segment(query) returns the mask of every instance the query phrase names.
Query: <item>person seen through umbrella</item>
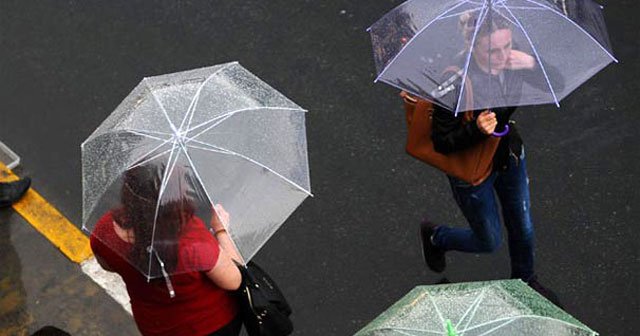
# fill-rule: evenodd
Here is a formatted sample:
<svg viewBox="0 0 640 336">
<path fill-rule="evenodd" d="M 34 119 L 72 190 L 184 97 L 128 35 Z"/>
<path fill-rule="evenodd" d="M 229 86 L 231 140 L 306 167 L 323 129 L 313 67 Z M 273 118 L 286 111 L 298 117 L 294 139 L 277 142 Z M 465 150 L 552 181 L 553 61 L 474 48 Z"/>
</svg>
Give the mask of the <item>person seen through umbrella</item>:
<svg viewBox="0 0 640 336">
<path fill-rule="evenodd" d="M 241 327 L 236 299 L 232 293 L 240 287 L 241 275 L 234 261 L 242 261 L 224 228 L 230 218 L 222 206 L 216 204 L 211 221 L 211 232 L 195 213 L 196 205 L 189 193 L 191 187 L 185 173 L 176 168 L 163 184 L 165 165 L 148 163 L 127 170 L 123 179 L 121 193 L 121 205 L 108 211 L 97 223 L 90 239 L 92 249 L 98 261 L 105 270 L 118 273 L 125 283 L 130 298 L 134 319 L 142 335 L 238 335 Z M 169 283 L 161 279 L 150 279 L 138 270 L 152 267 L 161 267 L 164 274 L 171 274 Z"/>
<path fill-rule="evenodd" d="M 466 12 L 460 16 L 460 28 L 466 44 L 467 52 L 460 53 L 450 70 L 444 74 L 443 81 L 454 77 L 455 89 L 435 94 L 436 98 L 453 100 L 459 98 L 462 79 L 458 69 L 464 69 L 467 61 L 465 94 L 473 94 L 473 104 L 477 106 L 499 106 L 495 108 L 475 110 L 472 106 L 463 105 L 459 111 L 474 110 L 472 122 L 463 123 L 464 113 L 457 114 L 434 103 L 432 139 L 436 151 L 445 154 L 465 149 L 510 126 L 506 135 L 502 137 L 493 158 L 493 171 L 483 182 L 475 186 L 452 176 L 448 176 L 454 199 L 467 220 L 470 228 L 456 228 L 438 224 L 426 219 L 421 223 L 421 235 L 426 263 L 431 270 L 441 273 L 445 268 L 445 253 L 452 250 L 471 253 L 488 253 L 496 251 L 501 244 L 502 234 L 498 200 L 501 204 L 504 223 L 507 229 L 512 278 L 520 278 L 545 295 L 555 299 L 554 295 L 538 283 L 534 270 L 534 231 L 530 210 L 529 180 L 527 174 L 524 146 L 513 122 L 509 120 L 517 107 L 505 105 L 510 101 L 517 101 L 512 97 L 521 93 L 523 84 L 531 85 L 544 84 L 535 76 L 540 76 L 539 65 L 534 57 L 517 49 L 512 38 L 512 23 L 495 12 L 489 14 L 478 27 L 478 12 Z M 544 65 L 551 76 L 558 76 L 552 67 Z M 469 48 L 472 53 L 467 60 Z M 465 104 L 462 98 L 460 104 Z"/>
</svg>

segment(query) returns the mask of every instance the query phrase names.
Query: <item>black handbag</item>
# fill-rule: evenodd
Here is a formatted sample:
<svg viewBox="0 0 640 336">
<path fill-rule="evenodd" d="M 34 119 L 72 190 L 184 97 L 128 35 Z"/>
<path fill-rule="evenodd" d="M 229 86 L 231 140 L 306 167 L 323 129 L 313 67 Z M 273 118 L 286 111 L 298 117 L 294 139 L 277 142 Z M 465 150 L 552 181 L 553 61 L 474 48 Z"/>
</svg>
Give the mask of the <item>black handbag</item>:
<svg viewBox="0 0 640 336">
<path fill-rule="evenodd" d="M 271 277 L 261 268 L 255 262 L 250 262 L 245 266 L 238 266 L 242 275 L 242 283 L 238 291 L 240 296 L 240 308 L 244 326 L 249 336 L 285 336 L 291 334 L 293 330 L 293 325 L 289 317 L 292 311 L 290 306 L 284 296 Z"/>
</svg>

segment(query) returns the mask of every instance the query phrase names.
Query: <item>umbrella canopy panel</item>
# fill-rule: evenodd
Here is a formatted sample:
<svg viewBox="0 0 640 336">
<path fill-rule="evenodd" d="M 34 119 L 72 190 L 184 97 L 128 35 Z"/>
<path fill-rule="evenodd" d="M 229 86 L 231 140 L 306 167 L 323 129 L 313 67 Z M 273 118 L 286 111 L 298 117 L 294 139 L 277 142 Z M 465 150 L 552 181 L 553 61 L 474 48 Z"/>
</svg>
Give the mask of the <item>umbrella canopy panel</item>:
<svg viewBox="0 0 640 336">
<path fill-rule="evenodd" d="M 83 177 L 83 229 L 92 233 L 96 223 L 106 212 L 124 208 L 123 202 L 132 182 L 127 181 L 138 176 L 141 169 L 147 171 L 142 175 L 157 181 L 153 224 L 160 224 L 159 217 L 173 207 L 177 201 L 188 203 L 205 226 L 209 224 L 213 204 L 221 204 L 232 217 L 227 230 L 244 260 L 248 261 L 296 208 L 310 193 L 304 110 L 235 62 L 226 64 L 160 76 L 145 78 L 82 145 Z M 156 248 L 159 227 L 151 226 L 152 248 Z M 150 267 L 142 272 L 152 278 L 161 275 Z"/>
</svg>

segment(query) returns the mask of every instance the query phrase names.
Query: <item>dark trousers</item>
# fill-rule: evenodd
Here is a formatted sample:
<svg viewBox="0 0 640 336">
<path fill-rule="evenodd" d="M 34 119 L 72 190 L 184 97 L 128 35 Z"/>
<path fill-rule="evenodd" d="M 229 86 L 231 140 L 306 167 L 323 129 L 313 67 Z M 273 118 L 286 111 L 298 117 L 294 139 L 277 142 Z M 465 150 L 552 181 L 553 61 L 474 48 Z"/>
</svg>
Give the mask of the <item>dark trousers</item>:
<svg viewBox="0 0 640 336">
<path fill-rule="evenodd" d="M 511 156 L 506 170 L 493 172 L 481 185 L 474 186 L 453 177 L 449 177 L 453 196 L 469 224 L 469 228 L 456 228 L 444 226 L 438 227 L 433 238 L 434 244 L 446 250 L 452 250 L 476 253 L 487 253 L 495 251 L 500 245 L 502 238 L 501 224 L 498 203 L 498 199 L 502 208 L 502 214 L 507 231 L 511 266 L 511 278 L 520 278 L 527 282 L 534 274 L 534 231 L 530 213 L 530 206 L 529 183 L 527 175 L 524 148 L 520 157 Z"/>
</svg>

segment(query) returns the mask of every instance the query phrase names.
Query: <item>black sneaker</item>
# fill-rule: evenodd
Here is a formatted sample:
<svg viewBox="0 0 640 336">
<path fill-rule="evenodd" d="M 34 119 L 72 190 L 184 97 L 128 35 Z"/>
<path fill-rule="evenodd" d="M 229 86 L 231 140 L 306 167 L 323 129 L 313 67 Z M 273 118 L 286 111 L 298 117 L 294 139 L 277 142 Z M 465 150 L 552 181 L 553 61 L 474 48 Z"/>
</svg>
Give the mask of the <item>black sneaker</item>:
<svg viewBox="0 0 640 336">
<path fill-rule="evenodd" d="M 427 266 L 433 271 L 437 273 L 442 273 L 446 267 L 445 252 L 443 249 L 439 248 L 432 243 L 431 238 L 437 226 L 429 221 L 425 220 L 420 223 L 420 236 L 422 244 L 423 257 Z"/>
<path fill-rule="evenodd" d="M 30 188 L 31 181 L 29 177 L 26 177 L 22 179 L 17 181 L 6 183 L 0 183 L 0 208 L 6 207 L 10 206 L 21 198 L 26 192 Z"/>
<path fill-rule="evenodd" d="M 545 287 L 538 281 L 537 276 L 534 275 L 527 283 L 531 288 L 560 308 L 564 308 L 561 303 L 557 295 L 550 289 Z"/>
</svg>

